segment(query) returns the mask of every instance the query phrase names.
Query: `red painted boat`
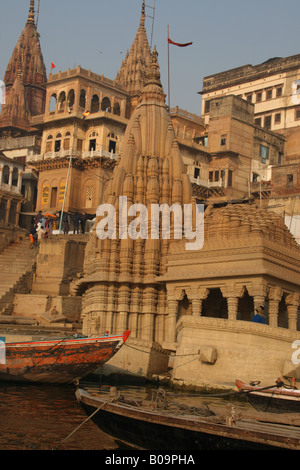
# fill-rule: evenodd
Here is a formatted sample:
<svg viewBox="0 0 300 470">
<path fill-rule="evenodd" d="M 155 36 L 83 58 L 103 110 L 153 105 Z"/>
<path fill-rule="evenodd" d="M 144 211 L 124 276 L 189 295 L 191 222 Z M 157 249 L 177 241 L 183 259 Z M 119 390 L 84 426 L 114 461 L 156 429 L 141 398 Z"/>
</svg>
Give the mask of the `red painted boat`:
<svg viewBox="0 0 300 470">
<path fill-rule="evenodd" d="M 125 331 L 122 335 L 91 337 L 78 337 L 54 339 L 47 339 L 36 341 L 2 343 L 0 359 L 0 380 L 11 381 L 57 383 L 71 383 L 94 371 L 108 361 L 121 347 L 126 341 L 130 335 L 130 331 Z"/>
</svg>

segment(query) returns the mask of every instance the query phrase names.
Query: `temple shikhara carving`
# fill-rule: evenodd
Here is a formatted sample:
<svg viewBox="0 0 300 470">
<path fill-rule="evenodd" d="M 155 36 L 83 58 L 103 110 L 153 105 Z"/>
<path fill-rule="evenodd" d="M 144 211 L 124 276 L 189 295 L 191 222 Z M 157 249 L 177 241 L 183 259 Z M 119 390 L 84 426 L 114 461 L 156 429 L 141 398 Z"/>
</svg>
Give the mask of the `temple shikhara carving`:
<svg viewBox="0 0 300 470">
<path fill-rule="evenodd" d="M 124 373 L 151 378 L 170 371 L 174 383 L 189 385 L 230 385 L 237 377 L 246 381 L 258 378 L 272 382 L 278 377 L 300 380 L 300 369 L 292 360 L 292 345 L 299 340 L 300 258 L 297 218 L 300 214 L 298 177 L 300 161 L 298 103 L 283 109 L 281 97 L 290 97 L 294 92 L 288 85 L 297 79 L 300 68 L 299 57 L 272 60 L 258 66 L 206 77 L 203 84 L 202 115 L 196 115 L 176 107 L 168 108 L 159 70 L 168 65 L 160 62 L 159 50 L 149 45 L 146 29 L 146 4 L 142 1 L 137 31 L 115 78 L 110 78 L 79 66 L 47 75 L 41 50 L 42 39 L 36 29 L 34 1 L 30 1 L 28 18 L 7 67 L 4 79 L 6 94 L 0 117 L 0 264 L 2 271 L 0 298 L 0 316 L 2 324 L 35 325 L 50 328 L 80 329 L 86 335 L 132 331 L 128 343 L 107 365 L 107 373 Z M 33 219 L 39 211 L 51 221 L 51 233 L 34 248 L 30 248 L 29 233 Z M 264 309 L 264 323 L 252 322 L 255 310 Z M 23 263 L 14 262 L 9 275 L 7 265 L 22 250 Z M 163 236 L 164 223 L 169 223 L 168 236 Z M 81 225 L 75 221 L 84 214 L 87 220 Z M 270 96 L 274 97 L 273 108 L 267 107 Z M 187 236 L 187 225 L 194 238 Z M 107 218 L 111 209 L 114 218 Z"/>
</svg>

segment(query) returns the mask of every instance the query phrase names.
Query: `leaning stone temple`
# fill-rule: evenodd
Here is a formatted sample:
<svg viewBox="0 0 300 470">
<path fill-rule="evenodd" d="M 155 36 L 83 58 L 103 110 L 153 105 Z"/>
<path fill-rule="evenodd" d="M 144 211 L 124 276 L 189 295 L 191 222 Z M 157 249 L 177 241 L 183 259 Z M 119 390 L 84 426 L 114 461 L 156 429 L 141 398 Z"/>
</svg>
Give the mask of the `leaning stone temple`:
<svg viewBox="0 0 300 470">
<path fill-rule="evenodd" d="M 129 327 L 133 336 L 151 342 L 163 343 L 169 328 L 165 286 L 159 282 L 159 276 L 166 272 L 166 268 L 169 240 L 161 238 L 161 227 L 154 227 L 160 232 L 157 238 L 137 232 L 135 239 L 128 234 L 124 239 L 117 234 L 116 239 L 100 239 L 97 229 L 100 217 L 95 220 L 94 228 L 86 249 L 85 268 L 84 276 L 79 283 L 84 292 L 82 306 L 83 332 L 93 334 L 106 329 L 110 331 L 122 331 Z M 116 220 L 122 217 L 120 205 L 124 197 L 128 206 L 141 204 L 147 211 L 147 228 L 151 218 L 152 206 L 164 204 L 171 206 L 176 203 L 181 210 L 184 204 L 195 204 L 190 181 L 185 173 L 174 131 L 165 103 L 165 97 L 160 80 L 156 50 L 153 51 L 152 60 L 138 104 L 127 127 L 125 135 L 124 151 L 105 192 L 104 200 L 116 209 Z M 174 220 L 170 228 L 170 237 L 176 237 Z"/>
<path fill-rule="evenodd" d="M 104 372 L 151 378 L 170 373 L 174 384 L 197 386 L 218 385 L 234 386 L 235 379 L 260 380 L 270 386 L 279 377 L 300 380 L 300 370 L 294 354 L 300 337 L 299 313 L 300 299 L 300 247 L 287 225 L 286 215 L 293 217 L 299 194 L 295 181 L 299 163 L 293 160 L 294 177 L 286 188 L 285 181 L 292 167 L 285 162 L 287 136 L 256 124 L 254 104 L 239 96 L 209 95 L 209 120 L 176 108 L 168 109 L 160 77 L 158 53 L 150 48 L 145 28 L 146 6 L 143 0 L 139 25 L 132 44 L 113 81 L 79 66 L 71 70 L 46 73 L 34 17 L 34 1 L 31 0 L 27 22 L 9 62 L 4 79 L 7 99 L 0 116 L 0 321 L 4 328 L 72 331 L 76 329 L 87 335 L 122 332 L 130 328 L 131 334 L 125 346 L 105 365 Z M 73 226 L 63 234 L 57 228 L 34 249 L 29 249 L 28 223 L 40 209 L 45 214 L 86 212 L 92 220 L 82 233 L 73 233 Z M 265 324 L 252 323 L 253 311 L 262 304 L 265 311 Z M 27 217 L 25 225 L 18 226 Z"/>
</svg>

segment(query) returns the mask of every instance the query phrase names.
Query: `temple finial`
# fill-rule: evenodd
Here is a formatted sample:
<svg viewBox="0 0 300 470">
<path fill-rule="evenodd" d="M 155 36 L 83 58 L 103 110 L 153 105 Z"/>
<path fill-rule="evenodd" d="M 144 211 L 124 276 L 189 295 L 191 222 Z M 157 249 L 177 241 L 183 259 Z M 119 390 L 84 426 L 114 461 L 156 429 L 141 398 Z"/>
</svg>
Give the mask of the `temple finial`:
<svg viewBox="0 0 300 470">
<path fill-rule="evenodd" d="M 142 4 L 142 8 L 141 15 L 140 25 L 143 25 L 144 27 L 145 21 L 145 0 L 143 0 Z"/>
<path fill-rule="evenodd" d="M 35 23 L 34 14 L 34 0 L 30 0 L 30 6 L 28 18 L 27 23 L 35 24 L 33 23 Z"/>
</svg>

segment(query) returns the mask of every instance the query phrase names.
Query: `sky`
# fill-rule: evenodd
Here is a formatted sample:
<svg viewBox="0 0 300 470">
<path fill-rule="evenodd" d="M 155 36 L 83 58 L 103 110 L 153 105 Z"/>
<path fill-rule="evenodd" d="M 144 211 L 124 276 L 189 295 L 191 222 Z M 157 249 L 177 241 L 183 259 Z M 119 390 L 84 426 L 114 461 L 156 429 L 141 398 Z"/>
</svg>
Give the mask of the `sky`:
<svg viewBox="0 0 300 470">
<path fill-rule="evenodd" d="M 248 64 L 256 65 L 274 57 L 286 57 L 300 53 L 299 29 L 300 9 L 299 0 L 218 0 L 146 0 L 146 27 L 149 43 L 157 48 L 162 83 L 166 96 L 166 104 L 170 98 L 171 107 L 177 106 L 192 113 L 201 115 L 201 92 L 204 77 L 213 74 Z M 142 0 L 39 0 L 35 0 L 36 10 L 39 2 L 38 28 L 43 58 L 49 75 L 51 61 L 56 65 L 54 72 L 63 71 L 78 65 L 111 79 L 115 78 L 123 60 L 135 37 L 140 22 Z M 1 0 L 0 27 L 0 76 L 2 80 L 11 55 L 26 22 L 29 10 L 30 0 Z M 191 46 L 184 48 L 170 45 L 168 55 L 167 33 L 169 27 L 170 39 L 179 43 L 194 42 Z"/>
</svg>

